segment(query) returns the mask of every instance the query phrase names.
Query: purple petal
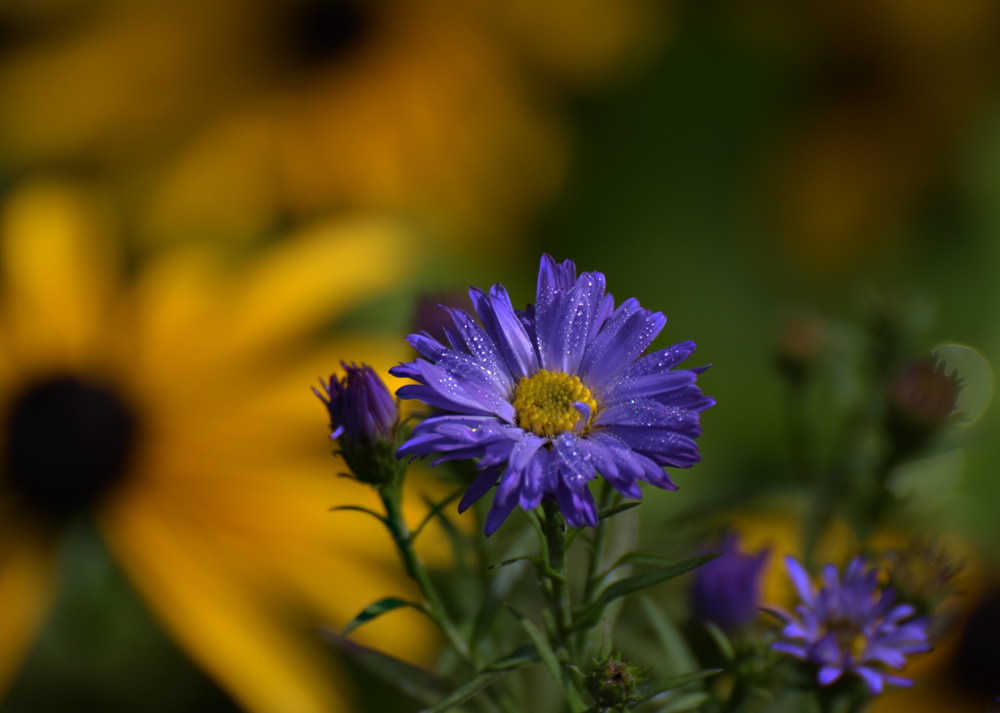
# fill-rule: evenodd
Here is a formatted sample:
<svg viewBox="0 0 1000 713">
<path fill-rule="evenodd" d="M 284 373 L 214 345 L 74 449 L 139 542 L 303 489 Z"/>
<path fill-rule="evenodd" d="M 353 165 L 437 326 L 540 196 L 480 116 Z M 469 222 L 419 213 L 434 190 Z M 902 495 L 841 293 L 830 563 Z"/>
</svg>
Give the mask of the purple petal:
<svg viewBox="0 0 1000 713">
<path fill-rule="evenodd" d="M 461 335 L 471 355 L 489 372 L 493 374 L 508 385 L 508 392 L 514 389 L 514 381 L 510 374 L 508 367 L 495 343 L 478 323 L 467 313 L 461 309 L 451 309 L 451 315 L 456 329 Z"/>
<path fill-rule="evenodd" d="M 632 364 L 652 342 L 665 326 L 666 319 L 662 313 L 640 310 L 629 318 L 607 346 L 603 353 L 596 355 L 587 373 L 585 382 L 593 389 L 600 390 L 619 373 Z"/>
<path fill-rule="evenodd" d="M 802 566 L 790 555 L 785 558 L 786 567 L 793 584 L 801 600 L 808 606 L 812 606 L 815 600 L 816 593 L 809 576 Z"/>
<path fill-rule="evenodd" d="M 556 491 L 556 499 L 560 509 L 568 524 L 574 527 L 596 526 L 598 521 L 597 516 L 597 508 L 589 489 L 585 487 L 577 493 L 567 487 L 564 481 L 560 481 Z"/>
<path fill-rule="evenodd" d="M 772 650 L 781 652 L 803 660 L 808 659 L 808 653 L 805 648 L 786 642 L 779 641 L 771 645 Z"/>
<path fill-rule="evenodd" d="M 529 376 L 538 370 L 538 361 L 534 346 L 522 323 L 516 315 L 506 290 L 500 283 L 495 283 L 489 295 L 477 288 L 470 288 L 470 297 L 485 330 L 498 346 L 515 382 L 524 377 Z"/>
<path fill-rule="evenodd" d="M 663 429 L 626 426 L 606 426 L 601 431 L 616 436 L 634 451 L 651 455 L 655 461 L 661 465 L 686 468 L 700 461 L 700 454 L 697 444 L 693 439 L 678 433 Z"/>
<path fill-rule="evenodd" d="M 525 511 L 529 511 L 539 506 L 545 493 L 545 477 L 548 470 L 549 452 L 543 449 L 538 452 L 532 457 L 523 471 L 522 486 L 520 493 L 520 505 Z"/>
<path fill-rule="evenodd" d="M 855 669 L 854 672 L 862 678 L 872 695 L 877 695 L 881 694 L 884 687 L 883 674 L 871 668 L 862 666 Z"/>
<path fill-rule="evenodd" d="M 458 506 L 458 513 L 463 513 L 474 503 L 486 494 L 495 484 L 500 473 L 500 466 L 494 466 L 486 469 L 476 477 L 466 490 Z"/>
<path fill-rule="evenodd" d="M 486 517 L 484 525 L 484 534 L 488 537 L 492 535 L 506 519 L 517 505 L 517 499 L 513 499 L 499 507 L 495 499 L 493 506 Z"/>
<path fill-rule="evenodd" d="M 510 468 L 517 472 L 523 471 L 537 451 L 547 442 L 547 439 L 536 436 L 530 433 L 526 433 L 522 439 L 514 446 L 510 458 Z"/>
<path fill-rule="evenodd" d="M 608 385 L 610 386 L 624 380 L 668 371 L 685 360 L 697 349 L 694 341 L 685 341 L 651 353 L 642 357 L 627 368 Z"/>
<path fill-rule="evenodd" d="M 587 345 L 587 337 L 603 301 L 605 289 L 604 277 L 601 273 L 586 272 L 579 277 L 571 290 L 562 299 L 556 308 L 551 330 L 547 340 L 539 344 L 543 367 L 551 371 L 563 372 L 569 374 L 577 374 Z"/>
<path fill-rule="evenodd" d="M 579 373 L 586 383 L 590 383 L 585 377 L 590 371 L 595 361 L 603 356 L 615 341 L 622 328 L 633 315 L 643 311 L 637 299 L 630 298 L 620 304 L 606 320 L 602 327 L 594 337 L 590 339 L 582 360 Z"/>
<path fill-rule="evenodd" d="M 891 674 L 883 673 L 882 677 L 885 683 L 894 686 L 904 688 L 909 688 L 913 687 L 913 683 L 911 680 Z"/>
<path fill-rule="evenodd" d="M 624 402 L 634 398 L 642 398 L 660 396 L 694 384 L 697 376 L 690 369 L 680 371 L 668 371 L 657 374 L 651 374 L 618 381 L 613 387 L 607 388 L 601 393 L 605 403 L 613 403 Z"/>
<path fill-rule="evenodd" d="M 827 666 L 820 669 L 817 678 L 818 683 L 822 686 L 828 686 L 830 685 L 840 678 L 843 673 L 843 668 Z"/>
<path fill-rule="evenodd" d="M 884 646 L 872 646 L 864 654 L 862 658 L 863 662 L 877 661 L 897 670 L 902 669 L 906 663 L 906 658 L 901 652 L 895 649 Z"/>
</svg>

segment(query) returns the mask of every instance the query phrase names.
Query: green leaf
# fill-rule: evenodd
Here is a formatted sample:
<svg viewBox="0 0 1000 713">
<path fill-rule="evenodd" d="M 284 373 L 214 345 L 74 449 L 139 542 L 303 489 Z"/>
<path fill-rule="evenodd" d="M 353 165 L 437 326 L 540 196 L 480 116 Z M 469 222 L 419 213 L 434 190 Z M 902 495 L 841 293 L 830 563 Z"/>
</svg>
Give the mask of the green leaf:
<svg viewBox="0 0 1000 713">
<path fill-rule="evenodd" d="M 582 713 L 588 709 L 583 702 L 573 685 L 568 683 L 563 674 L 562 666 L 548 642 L 534 624 L 518 611 L 512 607 L 507 608 L 519 622 L 529 636 L 548 671 L 562 692 L 570 708 L 573 713 Z"/>
<path fill-rule="evenodd" d="M 504 674 L 512 670 L 529 667 L 538 663 L 542 659 L 534 645 L 529 644 L 520 647 L 506 656 L 493 662 L 485 667 L 483 671 L 455 690 L 431 708 L 421 711 L 421 713 L 440 713 L 451 709 L 469 700 L 487 687 Z"/>
<path fill-rule="evenodd" d="M 520 556 L 505 560 L 501 562 L 490 565 L 488 569 L 492 570 L 507 566 L 521 561 L 529 561 L 533 563 L 540 561 L 537 556 L 529 555 Z"/>
<path fill-rule="evenodd" d="M 439 700 L 454 688 L 453 683 L 439 677 L 428 671 L 387 655 L 325 630 L 320 630 L 321 637 L 363 668 L 397 687 L 404 693 L 423 703 L 430 705 Z"/>
<path fill-rule="evenodd" d="M 637 565 L 658 566 L 662 567 L 667 566 L 673 566 L 674 562 L 656 555 L 637 552 L 630 552 L 621 556 L 608 571 L 610 571 L 618 567 L 626 565 Z"/>
<path fill-rule="evenodd" d="M 598 520 L 602 520 L 631 509 L 641 504 L 640 502 L 629 502 L 615 506 L 601 509 L 598 513 Z M 566 548 L 568 549 L 575 540 L 578 535 L 583 531 L 583 528 L 571 528 L 567 535 Z"/>
<path fill-rule="evenodd" d="M 441 515 L 444 508 L 464 493 L 465 487 L 463 486 L 451 494 L 441 502 L 434 504 L 417 527 L 412 532 L 409 539 L 413 542 L 426 526 L 437 516 Z"/>
<path fill-rule="evenodd" d="M 490 685 L 507 671 L 489 671 L 480 673 L 455 690 L 449 695 L 430 708 L 425 709 L 420 713 L 441 713 L 452 709 L 468 701 Z"/>
<path fill-rule="evenodd" d="M 540 662 L 541 658 L 537 648 L 534 644 L 527 644 L 520 647 L 506 656 L 491 663 L 484 668 L 484 670 L 505 671 L 532 666 Z"/>
<path fill-rule="evenodd" d="M 704 625 L 706 629 L 713 639 L 726 660 L 731 661 L 735 660 L 736 654 L 732 644 L 725 633 L 713 622 L 707 621 Z"/>
<path fill-rule="evenodd" d="M 704 692 L 695 692 L 677 698 L 665 706 L 659 709 L 658 713 L 685 713 L 698 708 L 706 702 L 710 700 L 710 696 Z"/>
<path fill-rule="evenodd" d="M 667 664 L 664 673 L 676 673 L 693 670 L 698 666 L 698 662 L 682 634 L 668 617 L 644 595 L 640 600 L 645 612 L 647 620 L 651 623 L 667 656 Z"/>
<path fill-rule="evenodd" d="M 384 524 L 388 525 L 388 520 L 382 515 L 370 509 L 361 506 L 349 505 L 344 506 L 338 506 L 330 508 L 328 512 L 345 511 L 352 511 L 361 512 L 373 516 Z"/>
<path fill-rule="evenodd" d="M 375 618 L 385 613 L 401 607 L 411 607 L 426 614 L 426 611 L 422 605 L 414 602 L 391 597 L 379 600 L 368 606 L 351 621 L 347 625 L 340 635 L 345 637 L 362 625 Z"/>
<path fill-rule="evenodd" d="M 662 693 L 715 675 L 723 671 L 721 669 L 706 669 L 699 671 L 672 677 L 658 679 L 647 683 L 641 686 L 639 692 L 640 701 L 644 701 Z"/>
<path fill-rule="evenodd" d="M 603 634 L 602 645 L 598 657 L 598 661 L 603 662 L 610 657 L 612 650 L 612 640 L 610 628 L 610 624 L 606 618 L 603 621 Z"/>
<path fill-rule="evenodd" d="M 502 568 L 490 578 L 489 584 L 474 626 L 471 642 L 474 652 L 480 641 L 487 635 L 496 615 L 512 589 L 530 572 L 530 568 Z M 506 559 L 516 552 L 523 551 L 529 546 L 534 538 L 534 532 L 530 530 L 524 530 L 515 540 L 502 555 Z"/>
<path fill-rule="evenodd" d="M 678 564 L 620 580 L 609 585 L 594 602 L 574 614 L 574 620 L 573 631 L 590 628 L 599 622 L 605 607 L 613 601 L 626 595 L 672 579 L 684 574 L 719 556 L 719 554 L 710 554 L 689 559 Z"/>
<path fill-rule="evenodd" d="M 640 505 L 642 503 L 637 501 L 635 502 L 628 502 L 615 506 L 602 509 L 598 512 L 598 520 L 602 520 L 631 509 Z"/>
</svg>

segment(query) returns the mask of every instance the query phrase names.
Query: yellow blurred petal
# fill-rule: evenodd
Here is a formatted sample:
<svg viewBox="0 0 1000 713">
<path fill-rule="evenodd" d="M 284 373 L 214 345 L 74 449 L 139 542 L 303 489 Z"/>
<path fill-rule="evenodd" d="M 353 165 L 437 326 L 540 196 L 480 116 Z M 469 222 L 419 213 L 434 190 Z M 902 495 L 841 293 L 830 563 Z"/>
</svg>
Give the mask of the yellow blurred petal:
<svg viewBox="0 0 1000 713">
<path fill-rule="evenodd" d="M 18 350 L 13 356 L 21 363 L 37 370 L 89 366 L 117 279 L 117 271 L 107 239 L 108 225 L 94 203 L 84 194 L 58 183 L 38 182 L 25 186 L 9 199 L 0 218 L 0 265 L 2 269 L 9 348 Z"/>
<path fill-rule="evenodd" d="M 530 0 L 509 0 L 499 3 L 488 0 L 481 4 L 487 20 L 497 24 L 510 35 L 508 39 L 559 79 L 585 89 L 592 89 L 646 62 L 663 43 L 672 24 L 670 3 L 656 0 L 549 0 L 541 4 Z M 459 5 L 469 0 L 458 0 Z"/>
<path fill-rule="evenodd" d="M 42 539 L 25 530 L 10 528 L 4 535 L 12 540 L 0 549 L 0 606 L 3 612 L 3 623 L 0 627 L 0 693 L 6 688 L 22 659 L 49 605 L 52 589 L 52 562 L 51 552 Z"/>
<path fill-rule="evenodd" d="M 238 578 L 230 562 L 219 555 L 197 531 L 161 516 L 154 506 L 140 507 L 133 501 L 126 507 L 113 508 L 101 522 L 109 544 L 136 585 L 164 624 L 186 651 L 248 710 L 254 713 L 327 713 L 350 710 L 343 690 L 335 690 L 333 672 L 322 665 L 321 657 L 306 645 L 302 633 L 276 616 L 276 604 L 263 592 L 256 591 Z"/>
<path fill-rule="evenodd" d="M 373 217 L 357 217 L 316 222 L 255 257 L 255 263 L 236 278 L 206 251 L 185 250 L 158 260 L 155 268 L 142 275 L 137 286 L 135 328 L 138 335 L 137 351 L 128 357 L 129 366 L 145 377 L 182 373 L 185 379 L 210 374 L 214 380 L 247 366 L 247 357 L 266 357 L 382 291 L 399 288 L 406 276 L 405 269 L 413 264 L 409 249 L 413 241 L 397 222 Z M 232 369 L 219 369 L 219 364 L 228 360 Z M 174 376 L 173 383 L 184 382 Z"/>
</svg>

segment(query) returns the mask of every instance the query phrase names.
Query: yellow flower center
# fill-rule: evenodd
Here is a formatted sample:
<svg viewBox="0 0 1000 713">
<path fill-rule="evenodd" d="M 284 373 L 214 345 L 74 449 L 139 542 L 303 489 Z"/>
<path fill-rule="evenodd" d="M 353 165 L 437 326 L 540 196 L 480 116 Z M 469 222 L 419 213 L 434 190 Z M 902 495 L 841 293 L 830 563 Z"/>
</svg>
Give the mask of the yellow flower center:
<svg viewBox="0 0 1000 713">
<path fill-rule="evenodd" d="M 518 424 L 540 436 L 552 437 L 560 433 L 573 430 L 580 418 L 580 412 L 572 405 L 576 402 L 582 402 L 590 406 L 590 418 L 584 428 L 588 427 L 597 408 L 597 404 L 589 390 L 583 385 L 578 377 L 561 372 L 550 372 L 543 369 L 530 377 L 523 377 L 518 384 L 513 405 L 517 413 Z"/>
</svg>

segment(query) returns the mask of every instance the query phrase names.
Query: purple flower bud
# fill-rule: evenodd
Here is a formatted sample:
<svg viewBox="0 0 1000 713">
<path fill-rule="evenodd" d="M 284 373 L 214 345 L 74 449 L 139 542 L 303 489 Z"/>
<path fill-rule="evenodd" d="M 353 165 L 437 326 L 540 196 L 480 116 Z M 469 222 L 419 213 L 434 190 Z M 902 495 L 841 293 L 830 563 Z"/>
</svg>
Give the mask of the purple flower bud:
<svg viewBox="0 0 1000 713">
<path fill-rule="evenodd" d="M 696 569 L 693 575 L 689 592 L 694 617 L 702 621 L 711 621 L 723 629 L 732 630 L 752 622 L 757 617 L 761 596 L 762 573 L 770 552 L 767 548 L 752 555 L 741 551 L 738 534 L 730 533 L 719 547 L 707 549 L 711 551 L 723 551 L 722 556 Z"/>
<path fill-rule="evenodd" d="M 331 438 L 343 437 L 353 442 L 372 444 L 381 440 L 391 440 L 398 417 L 397 405 L 383 381 L 371 367 L 364 364 L 360 365 L 341 363 L 347 374 L 338 380 L 335 375 L 331 375 L 329 384 L 320 380 L 326 395 L 314 388 L 314 392 L 327 406 L 333 431 Z"/>
</svg>

